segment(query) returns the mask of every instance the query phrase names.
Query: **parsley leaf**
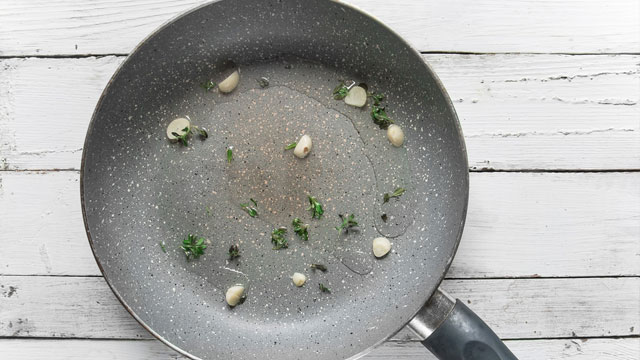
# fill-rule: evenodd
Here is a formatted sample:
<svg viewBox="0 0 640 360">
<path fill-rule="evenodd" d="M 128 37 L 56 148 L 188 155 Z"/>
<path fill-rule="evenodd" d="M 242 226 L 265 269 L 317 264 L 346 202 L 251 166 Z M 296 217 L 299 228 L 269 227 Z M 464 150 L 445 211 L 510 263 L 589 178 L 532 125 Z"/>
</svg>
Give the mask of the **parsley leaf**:
<svg viewBox="0 0 640 360">
<path fill-rule="evenodd" d="M 323 272 L 326 272 L 327 270 L 326 266 L 325 266 L 321 264 L 311 264 L 310 266 L 311 268 L 319 270 Z"/>
<path fill-rule="evenodd" d="M 294 142 L 289 144 L 283 149 L 288 150 L 293 149 L 297 146 L 297 142 Z"/>
<path fill-rule="evenodd" d="M 240 257 L 239 250 L 239 246 L 236 244 L 230 246 L 228 253 L 229 257 L 229 260 L 232 260 L 238 257 Z"/>
<path fill-rule="evenodd" d="M 304 240 L 307 241 L 309 237 L 308 232 L 308 226 L 307 224 L 303 224 L 300 218 L 294 218 L 292 224 L 294 228 L 294 232 Z"/>
<path fill-rule="evenodd" d="M 185 253 L 188 260 L 192 258 L 197 258 L 204 253 L 204 250 L 208 247 L 204 242 L 204 238 L 200 237 L 198 238 L 192 234 L 188 234 L 188 238 L 184 239 L 181 248 Z"/>
<path fill-rule="evenodd" d="M 258 214 L 257 209 L 253 207 L 248 204 L 240 204 L 240 205 L 244 211 L 245 210 L 249 215 L 249 216 L 254 217 L 258 216 Z"/>
<path fill-rule="evenodd" d="M 212 90 L 217 84 L 214 82 L 210 80 L 206 81 L 208 82 L 202 83 L 200 85 L 206 92 L 207 90 L 207 92 Z"/>
<path fill-rule="evenodd" d="M 288 248 L 288 242 L 286 238 L 284 236 L 287 231 L 288 230 L 284 227 L 280 227 L 280 228 L 273 230 L 271 236 L 271 240 L 274 245 L 273 249 L 278 250 L 284 248 Z"/>
<path fill-rule="evenodd" d="M 325 284 L 319 283 L 319 287 L 322 292 L 331 293 L 331 290 L 324 285 Z"/>
<path fill-rule="evenodd" d="M 335 87 L 332 93 L 334 99 L 336 100 L 340 100 L 344 99 L 347 95 L 349 91 L 349 88 L 341 81 L 339 85 Z"/>
<path fill-rule="evenodd" d="M 306 210 L 311 210 L 312 212 L 312 218 L 321 218 L 324 212 L 322 205 L 318 202 L 316 198 L 311 196 L 308 196 L 310 207 Z"/>
<path fill-rule="evenodd" d="M 371 111 L 371 116 L 375 124 L 379 126 L 382 129 L 388 129 L 389 125 L 394 123 L 394 121 L 390 119 L 386 113 L 384 106 L 380 106 L 383 99 L 384 101 L 384 94 L 373 94 L 371 96 L 374 101 Z"/>
<path fill-rule="evenodd" d="M 335 228 L 340 232 L 345 231 L 343 232 L 349 233 L 349 231 L 356 227 L 358 227 L 358 223 L 356 222 L 354 218 L 354 214 L 349 214 L 343 215 L 341 214 L 339 215 L 342 220 L 342 224 L 339 226 Z"/>
<path fill-rule="evenodd" d="M 406 189 L 399 187 L 400 188 L 396 188 L 392 194 L 386 193 L 383 196 L 383 203 L 387 203 L 392 198 L 397 198 L 401 196 L 406 190 Z"/>
<path fill-rule="evenodd" d="M 232 162 L 233 158 L 233 147 L 228 147 L 227 150 L 226 154 L 227 158 L 227 162 L 230 163 Z"/>
<path fill-rule="evenodd" d="M 182 129 L 183 134 L 182 135 L 177 133 L 178 132 L 172 132 L 172 135 L 176 137 L 180 142 L 182 145 L 187 146 L 188 146 L 188 138 L 191 133 L 191 129 L 188 127 L 184 127 L 186 128 Z"/>
</svg>

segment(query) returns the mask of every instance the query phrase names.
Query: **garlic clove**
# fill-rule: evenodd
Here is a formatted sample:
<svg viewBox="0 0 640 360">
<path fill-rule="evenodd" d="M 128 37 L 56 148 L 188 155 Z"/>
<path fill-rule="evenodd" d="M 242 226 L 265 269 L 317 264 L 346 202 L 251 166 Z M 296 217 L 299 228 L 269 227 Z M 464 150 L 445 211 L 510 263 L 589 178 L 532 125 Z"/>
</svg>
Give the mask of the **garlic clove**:
<svg viewBox="0 0 640 360">
<path fill-rule="evenodd" d="M 391 249 L 391 245 L 390 241 L 386 238 L 382 237 L 378 237 L 373 240 L 373 251 L 374 255 L 378 258 L 385 256 L 390 250 Z"/>
<path fill-rule="evenodd" d="M 354 86 L 356 87 L 351 88 L 348 93 L 344 100 L 346 104 L 357 107 L 362 107 L 366 104 L 367 100 L 367 92 L 363 87 L 359 86 Z"/>
<path fill-rule="evenodd" d="M 304 158 L 308 155 L 312 148 L 312 142 L 311 138 L 307 135 L 303 135 L 297 143 L 296 147 L 295 147 L 293 152 L 296 157 L 300 158 Z"/>
<path fill-rule="evenodd" d="M 293 283 L 298 287 L 300 287 L 304 285 L 307 279 L 305 275 L 301 273 L 297 273 L 297 272 L 293 274 L 291 278 Z"/>
<path fill-rule="evenodd" d="M 169 140 L 173 141 L 177 141 L 179 139 L 172 133 L 176 133 L 179 135 L 183 135 L 190 129 L 191 125 L 190 121 L 186 118 L 175 118 L 167 127 L 166 133 Z M 187 131 L 183 131 L 186 127 Z"/>
<path fill-rule="evenodd" d="M 387 136 L 392 145 L 396 147 L 400 147 L 403 145 L 404 141 L 404 134 L 402 128 L 399 126 L 394 124 L 390 124 L 387 130 Z"/>
<path fill-rule="evenodd" d="M 226 293 L 226 301 L 228 305 L 233 307 L 240 303 L 241 299 L 243 298 L 245 289 L 244 286 L 240 285 L 236 285 L 229 288 Z"/>
<path fill-rule="evenodd" d="M 234 72 L 230 74 L 227 78 L 218 84 L 218 88 L 220 92 L 225 93 L 229 93 L 233 91 L 237 86 L 239 82 L 239 74 L 238 70 L 235 70 Z"/>
</svg>

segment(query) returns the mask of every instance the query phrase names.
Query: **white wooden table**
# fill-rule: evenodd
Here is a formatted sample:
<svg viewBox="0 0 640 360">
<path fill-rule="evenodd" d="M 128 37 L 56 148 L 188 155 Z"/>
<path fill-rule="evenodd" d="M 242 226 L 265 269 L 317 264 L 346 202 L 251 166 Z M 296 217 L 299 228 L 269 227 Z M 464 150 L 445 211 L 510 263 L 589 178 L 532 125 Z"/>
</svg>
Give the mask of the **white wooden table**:
<svg viewBox="0 0 640 360">
<path fill-rule="evenodd" d="M 414 44 L 439 74 L 455 103 L 466 137 L 471 169 L 471 193 L 468 220 L 461 247 L 443 287 L 465 301 L 491 325 L 521 359 L 640 359 L 640 2 L 636 0 L 495 1 L 489 0 L 417 1 L 350 0 L 381 19 Z M 56 0 L 0 0 L 0 359 L 183 359 L 153 338 L 126 313 L 106 286 L 91 254 L 82 223 L 79 196 L 79 167 L 84 136 L 94 105 L 110 76 L 133 46 L 164 21 L 202 0 L 112 0 L 90 1 Z M 404 330 L 367 357 L 371 359 L 424 359 L 431 358 L 409 331 Z"/>
</svg>

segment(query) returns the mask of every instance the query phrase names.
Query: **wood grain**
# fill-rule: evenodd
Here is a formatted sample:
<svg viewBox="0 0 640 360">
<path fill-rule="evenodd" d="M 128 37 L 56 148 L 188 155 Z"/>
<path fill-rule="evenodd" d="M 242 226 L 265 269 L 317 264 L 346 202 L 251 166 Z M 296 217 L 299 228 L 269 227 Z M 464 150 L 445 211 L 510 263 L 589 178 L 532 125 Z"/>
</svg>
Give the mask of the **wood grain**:
<svg viewBox="0 0 640 360">
<path fill-rule="evenodd" d="M 173 351 L 159 341 L 155 340 L 38 340 L 27 339 L 2 339 L 0 343 L 0 348 L 8 359 L 37 360 L 148 360 L 186 360 L 186 358 Z M 581 339 L 524 341 L 520 340 L 507 340 L 506 344 L 520 360 L 558 360 L 562 359 L 583 360 L 637 360 L 640 352 L 640 338 L 626 338 L 624 339 Z M 382 359 L 407 360 L 436 360 L 421 344 L 414 342 L 386 342 L 365 356 L 364 360 Z"/>
<path fill-rule="evenodd" d="M 558 276 L 629 276 L 640 275 L 640 186 L 640 173 L 546 173 L 542 174 L 520 173 L 472 173 L 468 217 L 460 247 L 448 275 L 452 278 Z M 79 194 L 79 174 L 75 172 L 0 172 L 0 226 L 3 230 L 3 238 L 20 241 L 5 241 L 0 256 L 0 275 L 100 275 L 90 250 L 82 222 Z"/>
<path fill-rule="evenodd" d="M 351 0 L 347 3 L 355 5 L 377 17 L 422 51 L 473 52 L 596 53 L 627 53 L 640 51 L 640 7 L 636 0 L 618 0 L 611 2 L 596 0 L 551 1 L 517 0 L 506 2 L 487 0 L 459 0 L 443 2 L 360 0 Z M 19 1 L 0 0 L 0 56 L 104 54 L 127 53 L 140 41 L 160 25 L 177 14 L 205 2 L 201 0 L 156 0 L 134 1 L 112 0 L 84 2 L 65 0 L 46 1 L 42 0 Z"/>
<path fill-rule="evenodd" d="M 640 56 L 484 55 L 429 55 L 424 58 L 432 65 L 443 81 L 456 106 L 466 138 L 470 164 L 473 169 L 513 170 L 522 169 L 640 169 Z M 98 58 L 74 59 L 0 59 L 0 137 L 0 169 L 78 169 L 86 129 L 95 105 L 104 86 L 123 58 L 110 56 Z"/>
<path fill-rule="evenodd" d="M 640 278 L 628 278 L 534 279 L 466 280 L 445 280 L 443 287 L 454 296 L 463 300 L 503 338 L 514 339 L 573 337 L 605 337 L 640 335 L 640 319 L 638 315 L 640 303 Z M 147 339 L 152 337 L 124 310 L 101 277 L 41 277 L 5 276 L 0 278 L 0 336 L 29 337 Z M 404 329 L 393 338 L 405 341 L 416 339 L 411 330 Z"/>
</svg>

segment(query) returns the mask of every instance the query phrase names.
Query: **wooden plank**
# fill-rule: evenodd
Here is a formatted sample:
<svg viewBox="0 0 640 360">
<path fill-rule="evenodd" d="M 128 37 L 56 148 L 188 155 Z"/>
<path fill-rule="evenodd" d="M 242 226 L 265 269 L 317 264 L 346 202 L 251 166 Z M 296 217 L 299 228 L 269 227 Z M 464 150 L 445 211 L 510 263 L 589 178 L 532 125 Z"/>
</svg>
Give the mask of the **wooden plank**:
<svg viewBox="0 0 640 360">
<path fill-rule="evenodd" d="M 436 3 L 405 0 L 391 2 L 380 0 L 351 0 L 347 2 L 355 5 L 377 17 L 422 51 L 479 52 L 508 52 L 615 53 L 640 51 L 640 35 L 637 30 L 640 23 L 640 8 L 636 0 L 619 0 L 604 3 L 598 0 L 547 1 L 521 0 L 505 2 L 460 0 Z M 150 32 L 175 15 L 207 1 L 199 0 L 156 0 L 81 2 L 66 0 L 33 0 L 26 2 L 2 0 L 0 6 L 0 56 L 27 55 L 61 55 L 127 53 Z"/>
<path fill-rule="evenodd" d="M 640 335 L 640 277 L 627 278 L 533 279 L 469 280 L 445 280 L 444 287 L 448 292 L 466 302 L 502 337 L 507 339 L 534 338 L 625 336 Z M 0 278 L 0 336 L 25 337 L 96 338 L 138 339 L 151 337 L 124 309 L 111 292 L 102 278 L 92 277 L 36 277 L 9 276 Z M 393 338 L 405 341 L 415 339 L 413 333 L 406 329 Z"/>
<path fill-rule="evenodd" d="M 460 248 L 447 276 L 455 278 L 496 277 L 626 276 L 640 275 L 640 200 L 640 173 L 472 173 L 468 217 Z M 0 253 L 0 275 L 100 275 L 88 245 L 82 221 L 78 187 L 79 175 L 75 172 L 0 172 L 0 226 L 6 239 L 20 239 L 20 241 L 6 241 Z"/>
<path fill-rule="evenodd" d="M 163 360 L 167 359 L 182 360 L 187 359 L 156 340 L 43 340 L 21 339 L 1 339 L 0 348 L 8 359 L 37 360 L 84 360 L 89 358 L 93 360 Z M 542 340 L 525 341 L 521 340 L 507 340 L 506 344 L 520 360 L 552 360 L 559 359 L 586 360 L 637 360 L 640 352 L 640 338 L 625 338 L 623 339 L 588 339 Z M 421 344 L 414 342 L 387 342 L 367 354 L 363 359 L 436 360 Z"/>
<path fill-rule="evenodd" d="M 427 55 L 426 59 L 441 77 L 455 103 L 466 137 L 471 168 L 479 169 L 640 169 L 640 56 L 484 55 Z M 0 143 L 0 169 L 78 169 L 86 128 L 100 93 L 123 57 L 111 57 L 75 59 L 0 59 Z"/>
</svg>

